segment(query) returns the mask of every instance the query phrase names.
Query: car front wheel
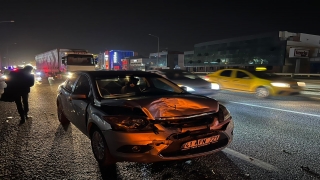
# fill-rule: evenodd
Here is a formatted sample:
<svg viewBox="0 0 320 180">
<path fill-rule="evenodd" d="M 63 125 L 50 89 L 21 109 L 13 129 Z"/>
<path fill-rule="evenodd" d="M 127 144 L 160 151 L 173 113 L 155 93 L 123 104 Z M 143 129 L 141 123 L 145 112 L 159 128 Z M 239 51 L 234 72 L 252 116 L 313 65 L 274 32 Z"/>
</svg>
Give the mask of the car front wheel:
<svg viewBox="0 0 320 180">
<path fill-rule="evenodd" d="M 261 98 L 265 98 L 269 97 L 270 93 L 270 91 L 265 87 L 258 87 L 256 90 L 256 94 L 255 92 L 256 97 Z"/>
<path fill-rule="evenodd" d="M 66 125 L 70 123 L 70 122 L 66 117 L 63 112 L 62 107 L 59 103 L 57 106 L 57 110 L 58 118 L 59 122 L 63 125 Z"/>
<path fill-rule="evenodd" d="M 96 128 L 95 128 L 91 136 L 91 144 L 93 153 L 95 158 L 99 164 L 100 165 L 106 167 L 107 167 L 116 163 L 116 162 L 110 153 L 105 139 L 101 131 Z"/>
</svg>

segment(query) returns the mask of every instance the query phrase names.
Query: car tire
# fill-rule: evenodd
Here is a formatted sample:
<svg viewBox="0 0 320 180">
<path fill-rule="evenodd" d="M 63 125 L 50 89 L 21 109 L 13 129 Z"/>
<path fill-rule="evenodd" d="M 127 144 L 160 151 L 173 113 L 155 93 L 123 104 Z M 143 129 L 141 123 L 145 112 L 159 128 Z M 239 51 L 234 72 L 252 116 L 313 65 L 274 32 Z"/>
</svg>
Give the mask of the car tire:
<svg viewBox="0 0 320 180">
<path fill-rule="evenodd" d="M 58 102 L 57 106 L 57 110 L 58 118 L 59 122 L 63 125 L 66 125 L 70 123 L 70 122 L 66 117 L 63 112 L 62 107 Z"/>
<path fill-rule="evenodd" d="M 270 92 L 268 88 L 264 87 L 258 87 L 257 89 L 256 87 L 255 96 L 258 98 L 266 98 L 270 96 Z"/>
<path fill-rule="evenodd" d="M 94 156 L 99 165 L 103 167 L 109 167 L 115 164 L 116 162 L 112 156 L 111 155 L 105 139 L 101 131 L 96 127 L 94 127 L 90 137 L 91 141 L 91 145 Z"/>
</svg>

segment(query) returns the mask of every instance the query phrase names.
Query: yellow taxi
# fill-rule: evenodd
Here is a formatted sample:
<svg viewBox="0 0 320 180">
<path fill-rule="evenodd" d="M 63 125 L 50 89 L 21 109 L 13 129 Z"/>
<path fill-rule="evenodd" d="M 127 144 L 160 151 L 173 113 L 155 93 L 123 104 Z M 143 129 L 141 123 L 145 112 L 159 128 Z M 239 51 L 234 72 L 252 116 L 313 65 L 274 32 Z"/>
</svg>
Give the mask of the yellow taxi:
<svg viewBox="0 0 320 180">
<path fill-rule="evenodd" d="M 204 79 L 212 83 L 216 90 L 228 90 L 233 91 L 253 93 L 259 98 L 265 98 L 270 96 L 287 95 L 294 95 L 299 94 L 305 87 L 305 82 L 299 82 L 290 77 L 284 77 L 277 75 L 273 73 L 269 73 L 265 71 L 252 71 L 241 69 L 222 69 L 207 75 Z"/>
</svg>

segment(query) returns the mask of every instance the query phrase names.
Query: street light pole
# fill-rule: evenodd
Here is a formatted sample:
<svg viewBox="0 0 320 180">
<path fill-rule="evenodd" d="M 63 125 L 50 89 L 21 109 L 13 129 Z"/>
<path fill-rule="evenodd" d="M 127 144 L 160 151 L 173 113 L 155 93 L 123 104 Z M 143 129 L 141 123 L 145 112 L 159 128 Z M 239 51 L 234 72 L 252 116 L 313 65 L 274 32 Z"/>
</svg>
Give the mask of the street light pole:
<svg viewBox="0 0 320 180">
<path fill-rule="evenodd" d="M 149 35 L 157 38 L 158 40 L 158 44 L 157 57 L 157 66 L 159 66 L 159 37 L 151 34 L 149 34 Z"/>
</svg>

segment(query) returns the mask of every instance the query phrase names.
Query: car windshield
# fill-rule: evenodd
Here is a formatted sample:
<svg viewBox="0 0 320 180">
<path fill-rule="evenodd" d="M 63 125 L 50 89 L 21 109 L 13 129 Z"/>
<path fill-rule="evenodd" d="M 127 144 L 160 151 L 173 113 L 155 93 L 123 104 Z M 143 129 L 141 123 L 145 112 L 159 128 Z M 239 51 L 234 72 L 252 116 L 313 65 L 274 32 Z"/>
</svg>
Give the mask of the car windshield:
<svg viewBox="0 0 320 180">
<path fill-rule="evenodd" d="M 185 71 L 169 71 L 165 73 L 166 77 L 172 80 L 184 80 L 199 79 L 200 77 L 195 74 Z"/>
<path fill-rule="evenodd" d="M 269 73 L 258 71 L 252 71 L 251 73 L 255 76 L 262 79 L 266 79 L 280 77 L 280 76 L 273 73 Z"/>
<path fill-rule="evenodd" d="M 175 84 L 169 81 L 165 78 L 152 76 L 153 77 L 143 76 L 126 76 L 122 77 L 112 77 L 96 78 L 96 82 L 101 98 L 112 98 L 127 97 L 139 95 L 156 94 L 156 95 L 167 94 L 182 93 L 185 91 Z"/>
</svg>

